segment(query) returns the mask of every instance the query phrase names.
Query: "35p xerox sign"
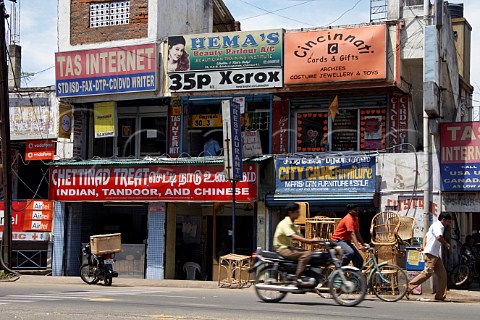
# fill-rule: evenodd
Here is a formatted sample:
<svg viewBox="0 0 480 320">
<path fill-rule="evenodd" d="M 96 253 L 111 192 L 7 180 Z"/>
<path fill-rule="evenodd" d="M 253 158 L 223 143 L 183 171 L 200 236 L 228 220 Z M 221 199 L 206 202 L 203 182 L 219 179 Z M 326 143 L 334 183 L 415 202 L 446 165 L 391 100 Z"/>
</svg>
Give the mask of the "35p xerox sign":
<svg viewBox="0 0 480 320">
<path fill-rule="evenodd" d="M 281 87 L 283 84 L 283 74 L 281 68 L 266 68 L 264 69 L 244 69 L 240 70 L 236 69 L 228 70 L 196 72 L 174 73 L 169 74 L 169 87 L 170 91 L 177 92 L 205 91 L 214 90 L 227 90 L 250 89 Z"/>
</svg>

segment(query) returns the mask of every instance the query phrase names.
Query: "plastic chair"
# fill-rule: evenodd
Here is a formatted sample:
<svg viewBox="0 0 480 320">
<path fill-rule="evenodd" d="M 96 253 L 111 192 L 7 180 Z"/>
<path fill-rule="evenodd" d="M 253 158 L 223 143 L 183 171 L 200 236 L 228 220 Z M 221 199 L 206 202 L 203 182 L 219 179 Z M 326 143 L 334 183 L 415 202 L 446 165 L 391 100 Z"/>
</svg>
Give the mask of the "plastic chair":
<svg viewBox="0 0 480 320">
<path fill-rule="evenodd" d="M 183 265 L 183 270 L 186 274 L 186 279 L 189 280 L 196 280 L 196 275 L 198 270 L 198 274 L 201 275 L 201 269 L 200 265 L 194 262 L 188 262 Z"/>
</svg>

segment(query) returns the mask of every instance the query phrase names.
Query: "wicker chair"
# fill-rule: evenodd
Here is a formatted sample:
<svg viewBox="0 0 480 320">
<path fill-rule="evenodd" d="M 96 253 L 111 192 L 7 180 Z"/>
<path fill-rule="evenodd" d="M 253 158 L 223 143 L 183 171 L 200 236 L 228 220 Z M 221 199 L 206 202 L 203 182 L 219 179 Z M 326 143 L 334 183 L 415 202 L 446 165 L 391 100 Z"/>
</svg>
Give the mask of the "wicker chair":
<svg viewBox="0 0 480 320">
<path fill-rule="evenodd" d="M 371 224 L 370 232 L 371 236 L 371 242 L 375 245 L 395 245 L 397 241 L 398 230 L 400 225 L 400 219 L 398 214 L 394 212 L 390 211 L 385 211 L 377 214 L 373 217 Z"/>
<path fill-rule="evenodd" d="M 386 261 L 390 263 L 397 264 L 397 243 L 398 231 L 400 224 L 400 218 L 397 213 L 390 211 L 379 212 L 372 220 L 370 229 L 371 237 L 371 241 L 376 247 L 376 251 L 378 262 L 382 262 Z"/>
<path fill-rule="evenodd" d="M 400 221 L 400 225 L 398 231 L 398 237 L 401 241 L 406 243 L 410 245 L 411 247 L 413 244 L 414 236 L 414 232 L 415 218 L 411 217 L 403 216 L 399 216 Z"/>
</svg>

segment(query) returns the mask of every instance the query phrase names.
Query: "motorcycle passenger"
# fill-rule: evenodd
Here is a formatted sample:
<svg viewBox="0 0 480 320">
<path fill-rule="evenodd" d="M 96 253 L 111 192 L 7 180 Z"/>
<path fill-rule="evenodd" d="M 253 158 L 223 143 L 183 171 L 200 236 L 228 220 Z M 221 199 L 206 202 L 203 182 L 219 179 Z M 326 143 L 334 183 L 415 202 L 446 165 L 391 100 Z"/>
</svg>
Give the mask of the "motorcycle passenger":
<svg viewBox="0 0 480 320">
<path fill-rule="evenodd" d="M 347 214 L 339 223 L 332 236 L 332 240 L 337 242 L 344 252 L 342 263 L 342 266 L 347 266 L 352 260 L 354 267 L 361 269 L 363 265 L 364 261 L 357 249 L 352 242 L 360 244 L 359 249 L 363 250 L 367 248 L 366 244 L 365 244 L 359 231 L 358 206 L 355 204 L 347 204 Z"/>
<path fill-rule="evenodd" d="M 286 207 L 287 216 L 277 225 L 273 242 L 276 252 L 281 256 L 287 259 L 298 261 L 295 280 L 298 286 L 305 286 L 310 285 L 310 283 L 301 279 L 301 277 L 307 265 L 310 261 L 312 256 L 312 252 L 293 246 L 293 241 L 298 241 L 310 244 L 319 243 L 319 240 L 315 239 L 310 239 L 304 238 L 293 222 L 300 216 L 299 204 L 295 203 L 289 203 Z"/>
</svg>

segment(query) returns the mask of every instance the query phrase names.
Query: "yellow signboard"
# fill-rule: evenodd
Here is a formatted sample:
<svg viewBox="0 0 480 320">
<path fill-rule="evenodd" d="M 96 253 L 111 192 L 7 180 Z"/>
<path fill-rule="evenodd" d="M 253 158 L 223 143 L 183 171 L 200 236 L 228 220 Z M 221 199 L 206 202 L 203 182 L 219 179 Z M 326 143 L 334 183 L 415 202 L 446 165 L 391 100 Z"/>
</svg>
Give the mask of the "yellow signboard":
<svg viewBox="0 0 480 320">
<path fill-rule="evenodd" d="M 104 138 L 111 137 L 115 136 L 115 102 L 110 102 L 94 103 L 94 120 L 95 138 Z"/>
<path fill-rule="evenodd" d="M 220 114 L 193 114 L 195 115 L 191 115 L 190 120 L 191 119 L 190 127 L 195 128 L 216 127 L 222 127 L 222 115 Z"/>
</svg>

